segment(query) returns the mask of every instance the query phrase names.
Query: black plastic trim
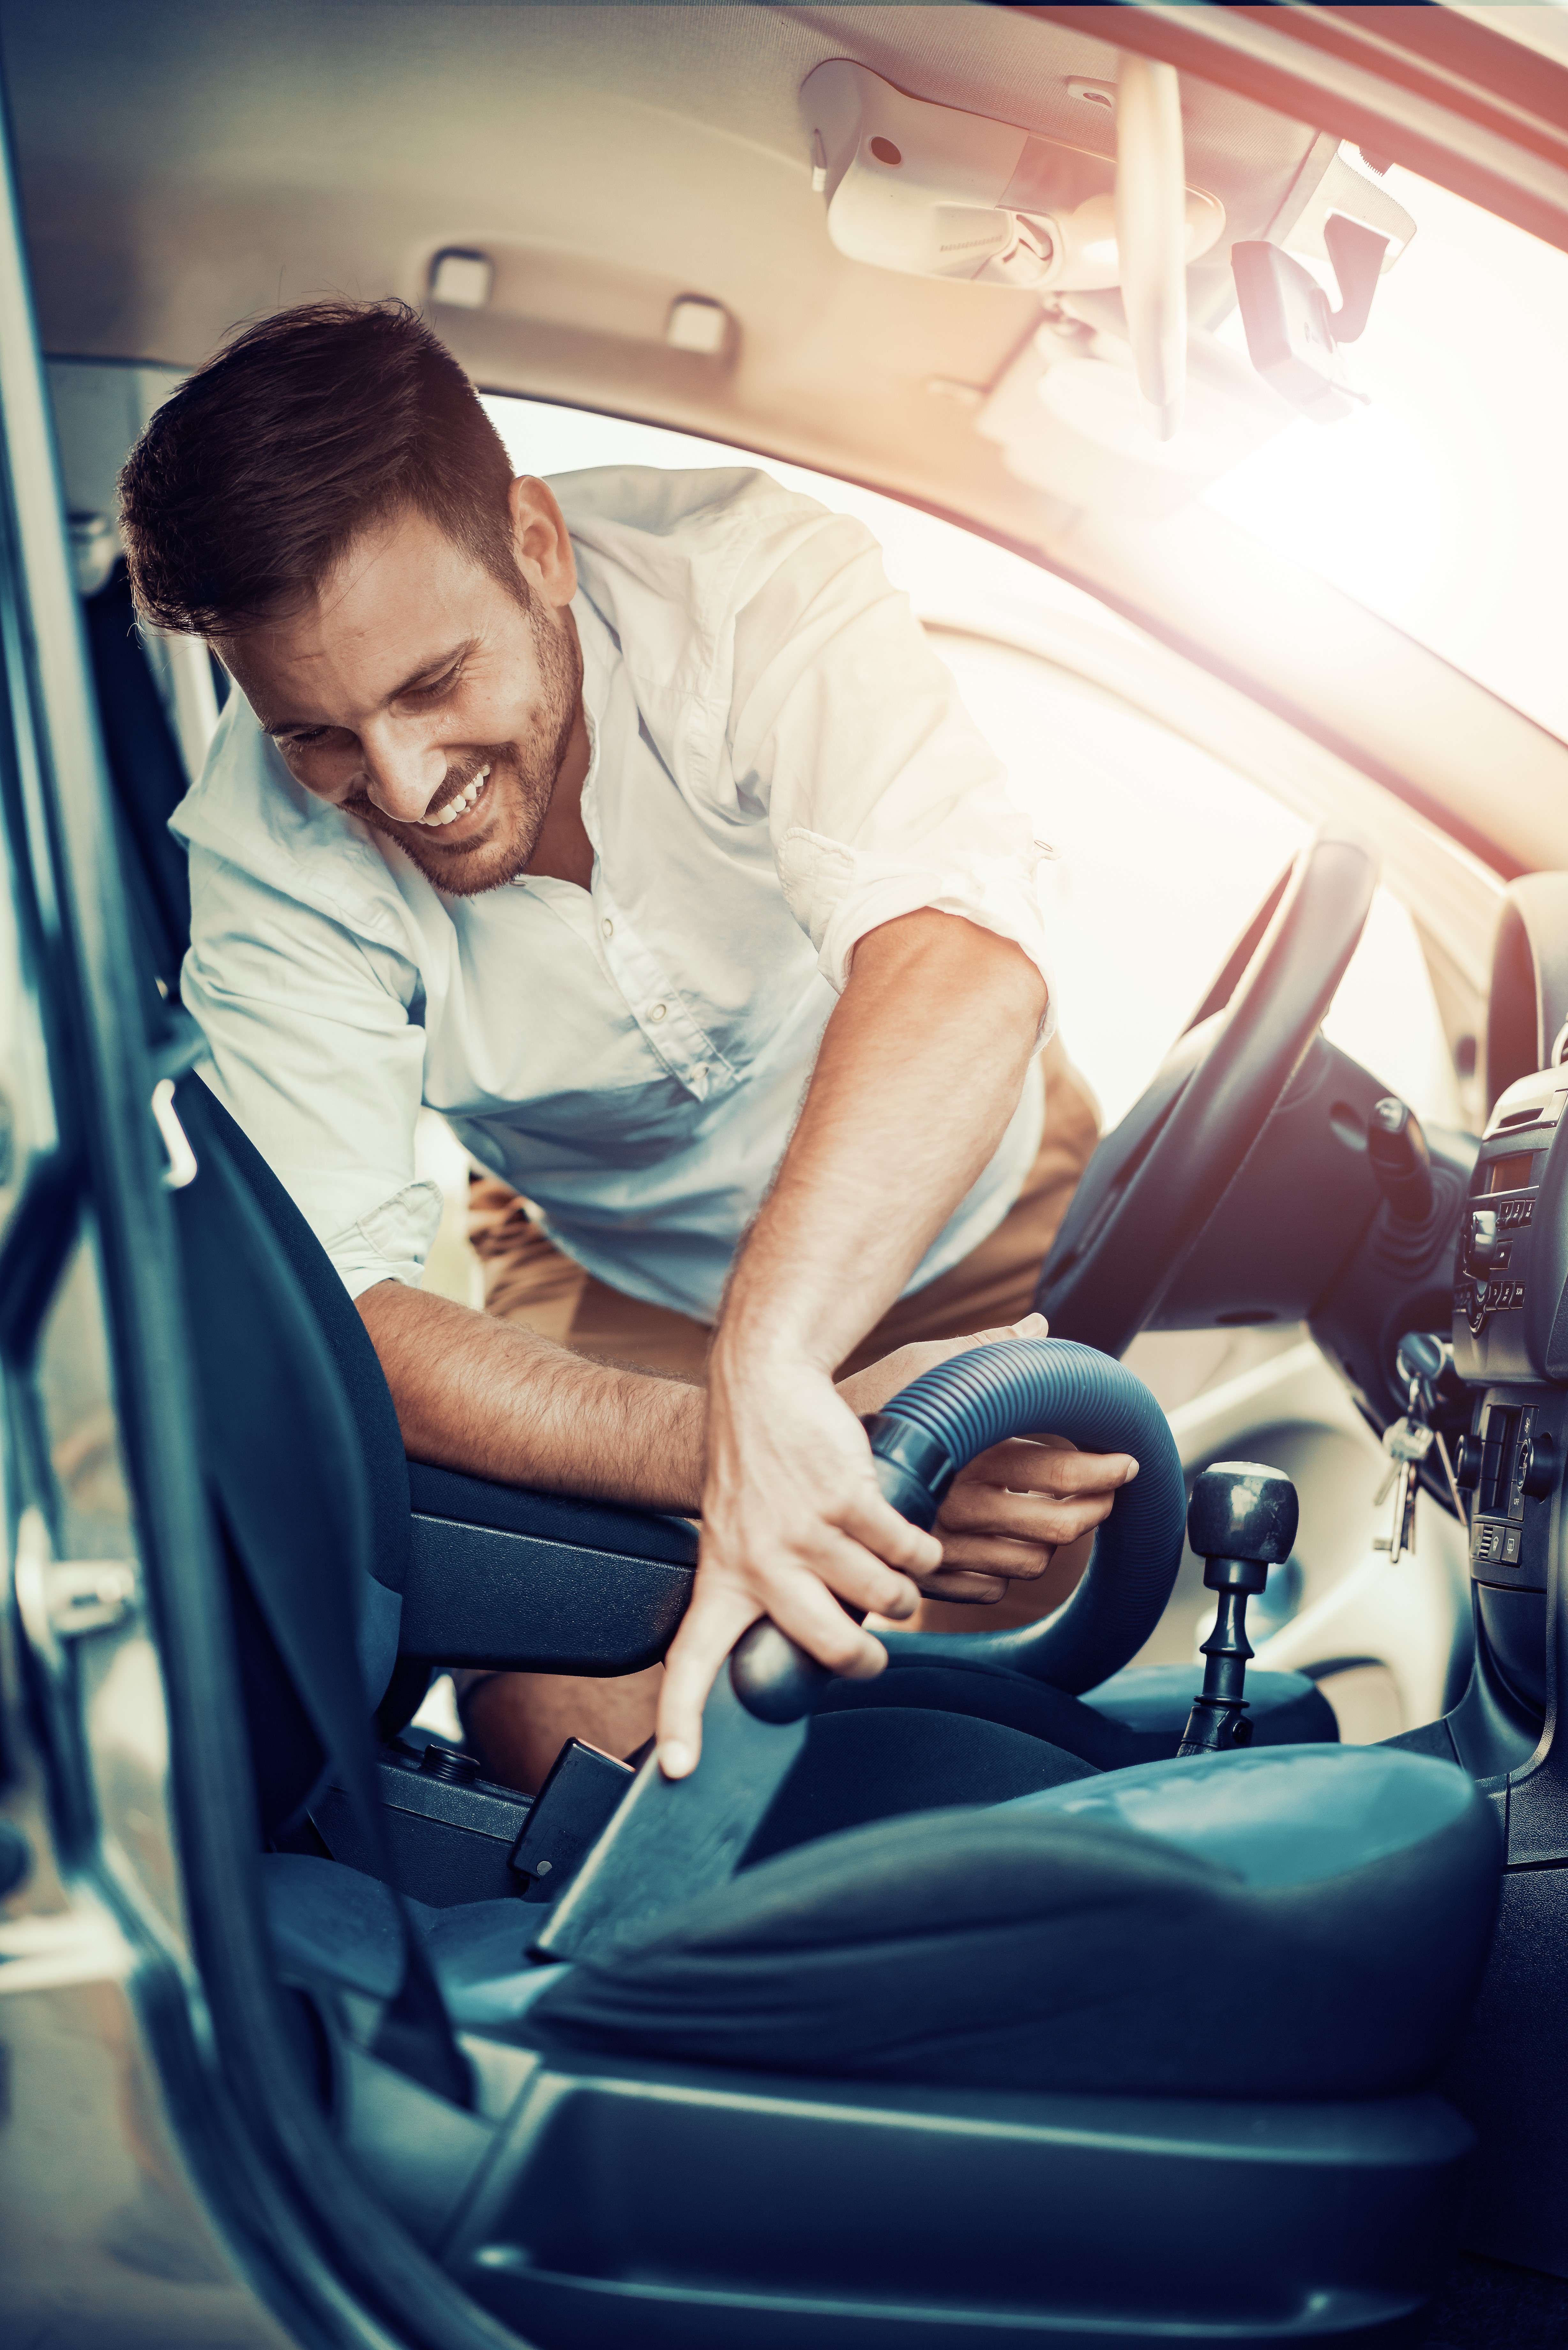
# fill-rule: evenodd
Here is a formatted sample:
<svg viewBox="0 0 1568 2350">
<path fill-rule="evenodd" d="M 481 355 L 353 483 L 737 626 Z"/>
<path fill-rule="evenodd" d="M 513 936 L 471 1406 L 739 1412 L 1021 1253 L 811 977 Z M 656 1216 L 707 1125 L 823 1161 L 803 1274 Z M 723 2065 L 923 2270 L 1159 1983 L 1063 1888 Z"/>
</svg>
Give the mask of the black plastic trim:
<svg viewBox="0 0 1568 2350">
<path fill-rule="evenodd" d="M 422 1513 L 416 1506 L 399 1640 L 400 1653 L 440 1664 L 615 1677 L 642 1669 L 661 1659 L 690 1602 L 695 1565 L 625 1550 L 614 1552 Z"/>
</svg>

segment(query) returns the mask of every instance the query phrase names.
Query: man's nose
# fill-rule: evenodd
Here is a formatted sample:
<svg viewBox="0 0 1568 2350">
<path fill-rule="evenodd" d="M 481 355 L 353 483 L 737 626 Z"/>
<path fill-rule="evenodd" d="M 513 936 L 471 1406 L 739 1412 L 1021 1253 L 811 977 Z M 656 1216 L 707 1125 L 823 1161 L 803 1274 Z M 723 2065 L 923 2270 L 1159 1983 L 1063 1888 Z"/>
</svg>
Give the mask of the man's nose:
<svg viewBox="0 0 1568 2350">
<path fill-rule="evenodd" d="M 372 803 L 395 822 L 413 822 L 421 818 L 445 779 L 449 764 L 440 745 L 409 740 L 389 730 L 383 733 L 361 735 L 361 751 L 366 790 Z"/>
</svg>

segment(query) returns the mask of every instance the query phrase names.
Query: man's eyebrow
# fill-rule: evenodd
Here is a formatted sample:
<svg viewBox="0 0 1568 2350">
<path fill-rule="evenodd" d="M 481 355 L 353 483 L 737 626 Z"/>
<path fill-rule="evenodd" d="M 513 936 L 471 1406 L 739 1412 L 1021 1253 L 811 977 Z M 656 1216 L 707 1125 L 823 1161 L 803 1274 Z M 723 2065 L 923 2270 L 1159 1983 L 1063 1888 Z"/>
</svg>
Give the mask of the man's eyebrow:
<svg viewBox="0 0 1568 2350">
<path fill-rule="evenodd" d="M 472 650 L 476 639 L 471 637 L 429 660 L 385 698 L 387 702 L 394 702 L 429 681 L 439 679 L 443 673 Z M 262 732 L 269 736 L 330 726 L 328 721 L 286 719 L 261 720 Z"/>
<path fill-rule="evenodd" d="M 404 693 L 417 690 L 426 681 L 437 679 L 472 650 L 475 639 L 472 637 L 463 640 L 424 663 L 386 698 L 389 701 L 400 699 Z"/>
</svg>

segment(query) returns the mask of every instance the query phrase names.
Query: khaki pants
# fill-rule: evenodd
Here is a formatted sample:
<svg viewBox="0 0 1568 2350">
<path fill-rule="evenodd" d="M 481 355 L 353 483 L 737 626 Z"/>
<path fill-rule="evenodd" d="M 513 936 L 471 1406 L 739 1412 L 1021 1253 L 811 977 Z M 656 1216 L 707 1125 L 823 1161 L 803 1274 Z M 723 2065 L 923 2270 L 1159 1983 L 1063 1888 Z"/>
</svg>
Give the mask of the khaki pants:
<svg viewBox="0 0 1568 2350">
<path fill-rule="evenodd" d="M 993 1232 L 957 1266 L 892 1306 L 839 1368 L 843 1377 L 910 1342 L 955 1336 L 1014 1322 L 1031 1310 L 1040 1268 L 1098 1137 L 1098 1110 L 1055 1038 L 1035 1066 L 1045 1090 L 1046 1114 L 1042 1143 L 1015 1202 Z M 676 1311 L 626 1297 L 557 1250 L 505 1183 L 475 1176 L 470 1189 L 470 1236 L 483 1268 L 486 1310 L 592 1358 L 701 1382 L 711 1333 L 708 1326 Z M 610 1683 L 538 1675 L 462 1676 L 465 1717 L 492 1775 L 535 1787 L 566 1735 L 576 1734 L 612 1752 L 628 1752 L 648 1734 L 660 1667 Z M 998 1629 L 1033 1620 L 1058 1606 L 1082 1573 L 1090 1545 L 1088 1540 L 1060 1550 L 1048 1575 L 1035 1584 L 1014 1586 L 998 1605 L 982 1608 L 925 1601 L 915 1621 L 924 1630 Z"/>
</svg>

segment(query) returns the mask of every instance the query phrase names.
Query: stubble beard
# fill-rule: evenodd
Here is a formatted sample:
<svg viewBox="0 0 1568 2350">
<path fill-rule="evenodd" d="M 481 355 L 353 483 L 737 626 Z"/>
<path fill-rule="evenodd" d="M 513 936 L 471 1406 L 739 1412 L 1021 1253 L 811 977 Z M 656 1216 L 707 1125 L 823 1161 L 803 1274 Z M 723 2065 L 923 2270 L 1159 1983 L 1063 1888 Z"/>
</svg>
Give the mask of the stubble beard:
<svg viewBox="0 0 1568 2350">
<path fill-rule="evenodd" d="M 506 886 L 524 872 L 534 854 L 575 727 L 583 678 L 582 654 L 573 627 L 552 624 L 531 598 L 526 608 L 541 683 L 524 739 L 475 748 L 462 770 L 452 768 L 431 803 L 433 811 L 455 798 L 484 766 L 491 770 L 485 789 L 500 822 L 472 840 L 438 847 L 441 833 L 388 818 L 366 798 L 347 803 L 345 810 L 394 840 L 431 884 L 445 895 L 469 898 Z"/>
</svg>

